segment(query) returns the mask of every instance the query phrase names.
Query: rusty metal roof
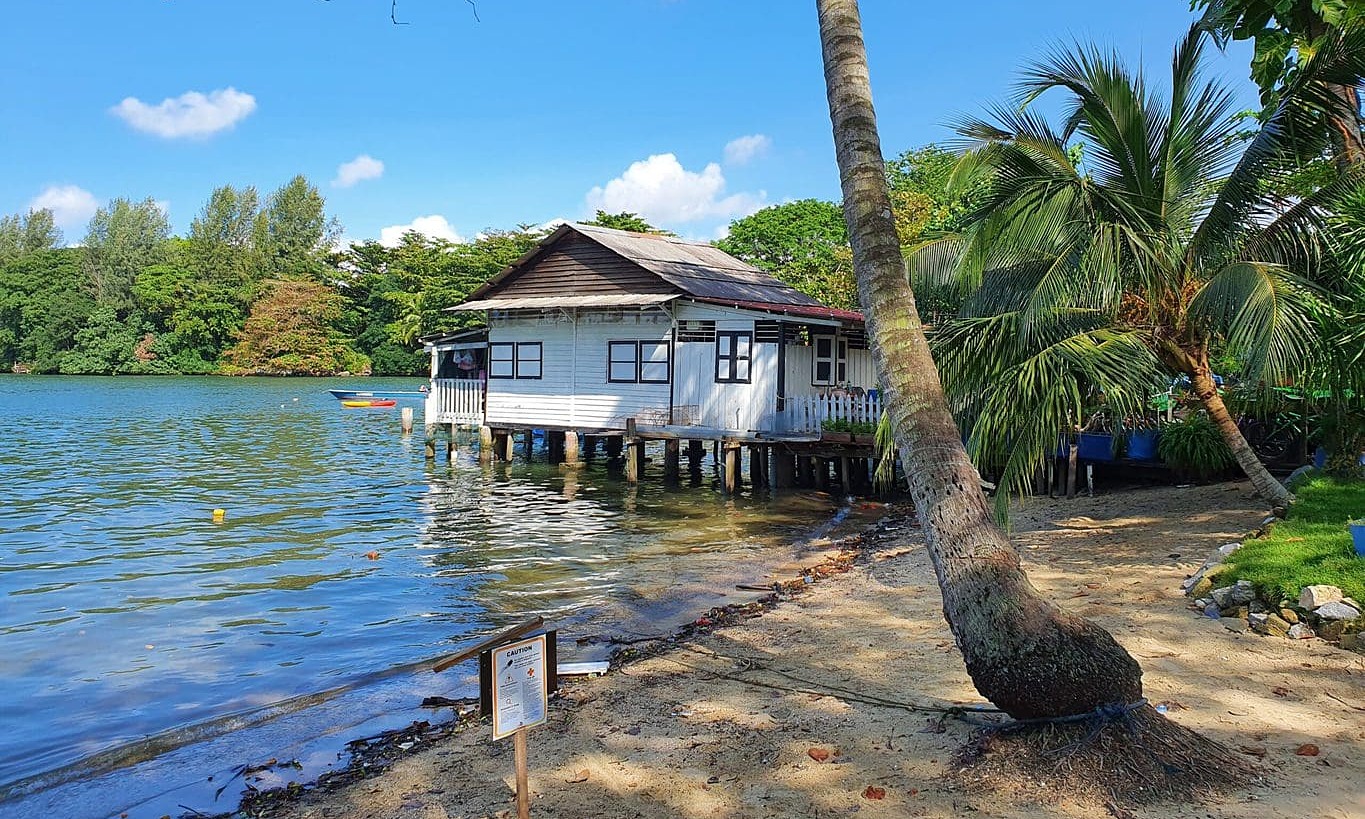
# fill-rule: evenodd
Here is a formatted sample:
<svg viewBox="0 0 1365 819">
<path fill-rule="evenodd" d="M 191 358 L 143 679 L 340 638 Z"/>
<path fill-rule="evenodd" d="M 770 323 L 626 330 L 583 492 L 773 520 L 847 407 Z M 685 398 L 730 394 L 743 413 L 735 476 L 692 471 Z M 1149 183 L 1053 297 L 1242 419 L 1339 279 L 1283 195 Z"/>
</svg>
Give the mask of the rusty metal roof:
<svg viewBox="0 0 1365 819">
<path fill-rule="evenodd" d="M 679 291 L 676 295 L 685 295 L 698 299 L 748 302 L 823 308 L 820 302 L 772 276 L 708 244 L 685 240 L 677 237 L 637 233 L 575 223 L 564 223 L 542 240 L 537 246 L 469 295 L 471 300 L 455 307 L 460 310 L 499 309 L 480 306 L 496 299 L 481 299 L 572 231 L 589 239 L 657 276 Z M 566 306 L 561 298 L 547 306 Z M 632 298 L 643 299 L 643 293 Z"/>
<path fill-rule="evenodd" d="M 720 305 L 792 316 L 801 318 L 822 319 L 853 323 L 862 323 L 865 317 L 860 312 L 831 308 L 817 303 L 813 305 L 797 305 L 755 301 L 709 298 L 699 298 L 697 301 Z"/>
<path fill-rule="evenodd" d="M 761 270 L 737 259 L 709 244 L 688 241 L 677 237 L 635 233 L 590 225 L 573 224 L 565 226 L 588 237 L 659 276 L 688 295 L 701 299 L 733 299 L 782 304 L 819 306 L 819 302 Z"/>
<path fill-rule="evenodd" d="M 499 297 L 467 301 L 446 309 L 454 311 L 471 311 L 513 309 L 543 309 L 589 307 L 624 307 L 657 305 L 678 298 L 680 294 L 597 294 L 578 296 L 554 296 Z"/>
</svg>

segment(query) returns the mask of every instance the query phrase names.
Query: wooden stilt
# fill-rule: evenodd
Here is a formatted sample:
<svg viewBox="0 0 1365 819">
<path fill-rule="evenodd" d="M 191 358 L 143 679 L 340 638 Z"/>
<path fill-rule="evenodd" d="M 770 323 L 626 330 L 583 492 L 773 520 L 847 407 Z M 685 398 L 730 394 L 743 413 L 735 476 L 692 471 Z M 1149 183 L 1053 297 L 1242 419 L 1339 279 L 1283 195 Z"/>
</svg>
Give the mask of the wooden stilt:
<svg viewBox="0 0 1365 819">
<path fill-rule="evenodd" d="M 482 424 L 479 428 L 479 459 L 481 463 L 488 463 L 493 459 L 494 455 L 493 432 L 491 428 Z"/>
<path fill-rule="evenodd" d="M 749 450 L 750 457 L 749 461 L 750 465 L 749 474 L 750 486 L 755 490 L 767 486 L 765 448 L 760 445 L 750 445 Z"/>
<path fill-rule="evenodd" d="M 596 457 L 599 440 L 599 436 L 583 434 L 582 439 L 582 457 L 585 462 L 590 462 Z"/>
<path fill-rule="evenodd" d="M 773 487 L 777 489 L 790 488 L 797 484 L 797 461 L 791 454 L 778 446 L 772 447 L 773 455 Z"/>
<path fill-rule="evenodd" d="M 632 418 L 626 421 L 626 434 L 624 443 L 626 448 L 626 479 L 628 483 L 638 483 L 643 469 L 643 447 L 636 433 L 636 420 Z"/>
<path fill-rule="evenodd" d="M 1076 490 L 1078 459 L 1078 446 L 1072 443 L 1069 447 L 1069 451 L 1067 463 L 1066 484 L 1066 497 L 1070 499 L 1075 497 Z"/>
<path fill-rule="evenodd" d="M 680 442 L 675 439 L 667 439 L 664 444 L 664 478 L 666 482 L 671 484 L 679 482 L 680 477 Z"/>
<path fill-rule="evenodd" d="M 688 441 L 688 447 L 687 454 L 689 471 L 695 474 L 700 475 L 702 464 L 704 457 L 704 445 L 702 441 L 694 439 Z"/>
<path fill-rule="evenodd" d="M 414 424 L 414 411 L 413 407 L 402 407 L 401 414 L 400 428 L 403 435 L 408 435 L 413 432 Z"/>
<path fill-rule="evenodd" d="M 563 462 L 563 458 L 565 446 L 565 433 L 561 431 L 546 431 L 545 435 L 547 460 L 551 464 L 558 464 Z"/>
<path fill-rule="evenodd" d="M 619 460 L 622 455 L 622 451 L 624 442 L 622 436 L 613 435 L 606 438 L 605 443 L 606 454 L 610 460 L 615 461 Z"/>
<path fill-rule="evenodd" d="M 563 462 L 571 466 L 576 466 L 580 464 L 580 449 L 578 432 L 575 430 L 570 430 L 563 433 L 562 450 L 563 448 Z"/>
<path fill-rule="evenodd" d="M 741 484 L 739 472 L 741 468 L 740 445 L 726 443 L 724 447 L 724 466 L 723 479 L 724 491 L 729 494 L 734 494 L 739 491 Z"/>
<path fill-rule="evenodd" d="M 507 462 L 511 462 L 514 458 L 515 436 L 511 430 L 506 430 L 501 432 L 499 454 L 500 460 Z"/>
<path fill-rule="evenodd" d="M 429 424 L 424 427 L 425 439 L 424 444 L 426 460 L 435 460 L 436 444 L 435 438 L 436 426 L 433 424 Z"/>
<path fill-rule="evenodd" d="M 815 488 L 821 491 L 827 491 L 829 487 L 829 464 L 828 459 L 817 457 L 813 458 L 814 476 L 814 484 Z"/>
<path fill-rule="evenodd" d="M 534 446 L 534 430 L 527 428 L 524 432 L 524 452 L 526 460 L 529 462 L 533 460 Z"/>
</svg>

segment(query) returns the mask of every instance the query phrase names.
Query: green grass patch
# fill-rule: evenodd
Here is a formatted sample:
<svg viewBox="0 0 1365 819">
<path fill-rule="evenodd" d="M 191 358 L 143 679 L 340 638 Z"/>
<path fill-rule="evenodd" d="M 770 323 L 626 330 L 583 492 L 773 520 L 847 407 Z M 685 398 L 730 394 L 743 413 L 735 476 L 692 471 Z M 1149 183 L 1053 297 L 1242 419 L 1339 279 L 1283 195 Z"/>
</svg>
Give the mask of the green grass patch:
<svg viewBox="0 0 1365 819">
<path fill-rule="evenodd" d="M 1297 600 L 1300 587 L 1322 583 L 1340 587 L 1347 596 L 1365 603 L 1365 558 L 1356 557 L 1346 522 L 1350 520 L 1365 517 L 1365 482 L 1315 477 L 1296 487 L 1297 501 L 1290 507 L 1287 519 L 1274 525 L 1265 537 L 1247 541 L 1244 546 L 1228 558 L 1217 579 L 1220 585 L 1240 579 L 1250 580 L 1264 598 Z"/>
</svg>

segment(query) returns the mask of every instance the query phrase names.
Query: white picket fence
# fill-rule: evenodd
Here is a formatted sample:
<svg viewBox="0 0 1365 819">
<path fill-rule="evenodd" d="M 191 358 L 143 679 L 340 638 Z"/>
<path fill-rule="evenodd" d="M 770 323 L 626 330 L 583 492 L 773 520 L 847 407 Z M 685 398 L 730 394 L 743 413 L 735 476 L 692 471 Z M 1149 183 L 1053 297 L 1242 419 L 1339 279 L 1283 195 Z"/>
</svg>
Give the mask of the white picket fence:
<svg viewBox="0 0 1365 819">
<path fill-rule="evenodd" d="M 779 414 L 781 430 L 791 432 L 816 432 L 821 430 L 825 421 L 844 421 L 865 423 L 875 425 L 881 417 L 883 408 L 880 396 L 863 395 L 859 396 L 833 394 L 829 395 L 797 396 L 785 399 L 784 410 Z"/>
<path fill-rule="evenodd" d="M 431 391 L 426 399 L 424 420 L 426 424 L 441 423 L 451 424 L 478 425 L 483 424 L 485 385 L 483 381 L 475 379 L 436 379 L 432 381 Z"/>
</svg>

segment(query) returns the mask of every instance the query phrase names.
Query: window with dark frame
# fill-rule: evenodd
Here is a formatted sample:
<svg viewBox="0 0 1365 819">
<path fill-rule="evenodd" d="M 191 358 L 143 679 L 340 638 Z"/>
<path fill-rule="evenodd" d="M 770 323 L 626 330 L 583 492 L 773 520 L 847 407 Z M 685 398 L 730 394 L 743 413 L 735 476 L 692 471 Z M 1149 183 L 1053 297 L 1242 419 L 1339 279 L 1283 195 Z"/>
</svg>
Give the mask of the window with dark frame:
<svg viewBox="0 0 1365 819">
<path fill-rule="evenodd" d="M 608 343 L 607 379 L 610 383 L 668 384 L 671 374 L 669 345 L 667 341 L 647 340 L 630 341 L 612 341 Z"/>
<path fill-rule="evenodd" d="M 747 331 L 718 331 L 716 338 L 716 369 L 715 382 L 720 383 L 750 383 L 753 332 Z"/>
<path fill-rule="evenodd" d="M 541 379 L 543 371 L 542 362 L 543 347 L 541 342 L 517 342 L 516 347 L 516 361 L 515 370 L 517 379 Z"/>
<path fill-rule="evenodd" d="M 515 343 L 490 343 L 489 348 L 489 379 L 512 379 L 515 375 Z"/>
<path fill-rule="evenodd" d="M 812 385 L 829 386 L 847 382 L 848 341 L 841 338 L 837 339 L 833 336 L 814 336 L 813 341 L 813 362 Z"/>
<path fill-rule="evenodd" d="M 489 344 L 488 377 L 491 379 L 542 379 L 542 342 L 499 342 Z"/>
</svg>

